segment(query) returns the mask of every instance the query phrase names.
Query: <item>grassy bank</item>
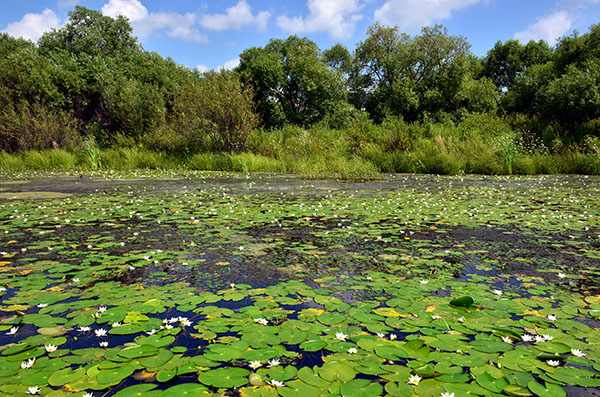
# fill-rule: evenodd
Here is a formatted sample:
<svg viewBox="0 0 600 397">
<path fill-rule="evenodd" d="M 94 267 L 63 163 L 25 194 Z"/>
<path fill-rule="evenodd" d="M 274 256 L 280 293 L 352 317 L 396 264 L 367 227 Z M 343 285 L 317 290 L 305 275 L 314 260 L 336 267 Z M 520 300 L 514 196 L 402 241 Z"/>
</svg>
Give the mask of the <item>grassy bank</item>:
<svg viewBox="0 0 600 397">
<path fill-rule="evenodd" d="M 289 127 L 278 130 L 255 130 L 248 138 L 245 151 L 240 153 L 218 153 L 206 152 L 191 154 L 160 152 L 141 146 L 101 149 L 89 144 L 83 148 L 68 151 L 59 149 L 21 152 L 12 154 L 0 153 L 0 169 L 8 170 L 45 169 L 75 170 L 98 169 L 177 169 L 252 172 L 293 173 L 313 178 L 367 179 L 376 178 L 379 173 L 406 173 L 519 175 L 550 174 L 600 174 L 600 141 L 598 137 L 587 136 L 576 144 L 565 145 L 558 139 L 554 138 L 548 142 L 534 137 L 525 130 L 518 130 L 504 121 L 486 116 L 470 116 L 460 123 L 430 123 L 408 124 L 398 120 L 389 120 L 379 125 L 366 122 L 355 122 L 342 129 L 333 129 L 319 126 L 308 129 Z"/>
</svg>

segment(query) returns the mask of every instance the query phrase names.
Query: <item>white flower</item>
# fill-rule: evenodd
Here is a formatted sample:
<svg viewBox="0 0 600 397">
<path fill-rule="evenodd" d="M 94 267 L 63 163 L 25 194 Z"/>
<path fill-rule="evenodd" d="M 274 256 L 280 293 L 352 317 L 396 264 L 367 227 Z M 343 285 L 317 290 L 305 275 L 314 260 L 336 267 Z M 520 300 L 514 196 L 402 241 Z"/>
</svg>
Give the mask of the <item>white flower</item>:
<svg viewBox="0 0 600 397">
<path fill-rule="evenodd" d="M 120 322 L 114 322 L 116 323 L 112 323 L 111 326 L 111 327 L 115 328 L 113 327 L 118 327 L 122 325 Z"/>
<path fill-rule="evenodd" d="M 448 392 L 444 392 L 439 396 L 442 397 L 455 397 L 455 394 L 453 393 Z"/>
<path fill-rule="evenodd" d="M 167 321 L 171 324 L 179 321 L 179 318 L 175 317 L 173 317 L 171 318 Z"/>
<path fill-rule="evenodd" d="M 44 345 L 44 347 L 47 353 L 49 353 L 53 352 L 57 350 L 57 346 L 50 344 L 46 345 Z"/>
<path fill-rule="evenodd" d="M 504 293 L 502 291 L 498 289 L 494 289 L 492 292 L 497 295 L 500 296 Z"/>
<path fill-rule="evenodd" d="M 107 332 L 105 329 L 102 328 L 94 330 L 96 337 L 106 336 Z"/>
<path fill-rule="evenodd" d="M 263 318 L 256 318 L 255 317 L 254 322 L 259 323 L 266 326 L 267 324 L 268 326 L 268 320 L 267 320 Z"/>
<path fill-rule="evenodd" d="M 557 276 L 562 279 L 566 277 L 566 274 L 564 273 L 558 273 Z"/>
<path fill-rule="evenodd" d="M 427 280 L 420 280 L 420 284 L 423 285 L 427 284 L 429 281 Z"/>
<path fill-rule="evenodd" d="M 91 327 L 87 326 L 83 326 L 79 327 L 78 331 L 81 332 L 87 332 L 91 331 Z"/>
<path fill-rule="evenodd" d="M 353 347 L 351 348 L 349 348 L 347 352 L 349 353 L 347 354 L 355 354 L 357 353 L 357 349 Z"/>
<path fill-rule="evenodd" d="M 181 321 L 181 325 L 184 327 L 187 326 L 191 326 L 192 324 L 193 323 L 189 320 L 186 319 Z"/>
<path fill-rule="evenodd" d="M 234 283 L 230 283 L 230 286 L 233 290 L 235 288 L 236 284 Z"/>
<path fill-rule="evenodd" d="M 556 319 L 557 319 L 555 315 L 549 315 L 547 316 L 548 320 L 552 321 L 556 321 Z"/>
<path fill-rule="evenodd" d="M 511 344 L 513 343 L 512 339 L 508 336 L 503 336 L 502 339 L 504 342 Z"/>
<path fill-rule="evenodd" d="M 40 303 L 36 306 L 39 308 L 44 308 L 48 306 L 48 304 L 46 303 Z"/>
<path fill-rule="evenodd" d="M 9 331 L 5 334 L 8 335 L 12 335 L 16 334 L 19 328 L 15 326 L 16 327 L 11 327 Z"/>
<path fill-rule="evenodd" d="M 153 329 L 150 331 L 145 332 L 149 335 L 153 335 L 157 332 L 156 329 Z"/>
<path fill-rule="evenodd" d="M 23 369 L 27 369 L 32 367 L 35 362 L 35 357 L 33 358 L 31 358 L 26 361 L 21 363 L 21 368 Z"/>
<path fill-rule="evenodd" d="M 168 330 L 175 328 L 172 326 L 174 325 L 168 324 L 167 324 L 167 325 L 163 327 Z"/>
<path fill-rule="evenodd" d="M 416 375 L 411 375 L 408 380 L 408 384 L 413 385 L 418 385 L 421 379 L 422 379 L 420 376 Z"/>
<path fill-rule="evenodd" d="M 90 392 L 86 393 L 81 397 L 93 397 L 93 394 Z"/>
<path fill-rule="evenodd" d="M 279 365 L 280 364 L 280 360 L 278 359 L 273 359 L 266 362 L 268 363 L 268 367 L 274 367 Z"/>
<path fill-rule="evenodd" d="M 348 336 L 348 335 L 345 334 L 341 332 L 337 332 L 335 335 L 336 340 L 345 341 Z"/>
<path fill-rule="evenodd" d="M 531 335 L 529 334 L 525 334 L 521 336 L 522 341 L 525 342 L 530 342 L 535 338 Z"/>
<path fill-rule="evenodd" d="M 29 394 L 33 395 L 38 393 L 41 389 L 37 386 L 31 386 L 33 387 L 28 387 L 27 394 Z"/>
<path fill-rule="evenodd" d="M 548 365 L 555 367 L 559 365 L 560 365 L 560 361 L 556 360 L 548 360 L 546 361 Z"/>
<path fill-rule="evenodd" d="M 545 341 L 549 341 L 553 339 L 553 337 L 552 336 L 548 334 L 543 334 L 545 335 L 542 335 Z"/>
<path fill-rule="evenodd" d="M 268 382 L 273 386 L 278 387 L 283 387 L 286 385 L 283 382 L 275 380 L 276 379 L 272 379 Z"/>
<path fill-rule="evenodd" d="M 390 333 L 390 340 L 394 340 L 397 339 L 397 335 L 392 333 L 391 335 Z"/>
<path fill-rule="evenodd" d="M 433 315 L 430 317 L 434 320 L 441 319 L 442 317 L 438 315 Z"/>
<path fill-rule="evenodd" d="M 381 339 L 385 338 L 385 334 L 381 333 L 377 333 L 377 337 L 381 338 Z"/>
<path fill-rule="evenodd" d="M 102 313 L 106 312 L 107 308 L 102 306 L 98 308 L 98 312 Z"/>
<path fill-rule="evenodd" d="M 544 342 L 546 341 L 544 337 L 539 335 L 536 335 L 535 337 L 535 341 L 538 343 Z"/>
<path fill-rule="evenodd" d="M 571 353 L 575 356 L 580 357 L 584 357 L 586 354 L 581 351 L 582 350 L 576 349 L 571 349 Z"/>
<path fill-rule="evenodd" d="M 104 348 L 108 347 L 108 343 L 107 341 L 103 341 L 99 343 L 99 346 Z"/>
<path fill-rule="evenodd" d="M 456 320 L 461 323 L 463 323 L 465 321 L 464 317 L 460 316 L 462 317 L 460 317 Z"/>
<path fill-rule="evenodd" d="M 239 246 L 239 250 L 242 251 L 244 250 L 244 247 L 243 246 Z"/>
<path fill-rule="evenodd" d="M 262 366 L 260 360 L 250 361 L 249 367 L 252 369 L 256 369 Z"/>
<path fill-rule="evenodd" d="M 88 249 L 91 249 L 92 247 L 91 243 L 90 245 L 89 243 L 87 246 Z"/>
<path fill-rule="evenodd" d="M 75 283 L 77 283 L 81 280 L 78 278 L 73 278 L 72 281 Z"/>
</svg>

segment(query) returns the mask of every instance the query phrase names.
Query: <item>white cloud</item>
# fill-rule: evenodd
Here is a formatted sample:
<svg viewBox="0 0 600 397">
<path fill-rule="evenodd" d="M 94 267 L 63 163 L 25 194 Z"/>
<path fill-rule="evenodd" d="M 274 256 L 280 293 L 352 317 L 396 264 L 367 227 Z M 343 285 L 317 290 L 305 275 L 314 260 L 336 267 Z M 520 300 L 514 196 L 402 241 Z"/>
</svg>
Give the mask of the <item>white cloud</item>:
<svg viewBox="0 0 600 397">
<path fill-rule="evenodd" d="M 209 71 L 211 69 L 208 66 L 200 64 L 201 65 L 197 65 L 196 68 L 200 73 L 204 73 Z"/>
<path fill-rule="evenodd" d="M 8 24 L 4 31 L 5 32 L 14 37 L 19 37 L 36 42 L 42 35 L 44 33 L 54 28 L 58 28 L 60 26 L 60 22 L 55 12 L 47 8 L 43 12 L 38 14 L 30 13 L 25 14 L 21 20 L 19 21 Z"/>
<path fill-rule="evenodd" d="M 523 43 L 526 43 L 531 40 L 537 41 L 542 39 L 546 41 L 550 44 L 554 44 L 555 40 L 565 34 L 572 27 L 572 19 L 569 13 L 565 11 L 558 11 L 546 17 L 540 18 L 535 23 L 530 25 L 524 30 L 515 34 L 513 37 Z"/>
<path fill-rule="evenodd" d="M 209 42 L 207 36 L 201 33 L 198 29 L 194 27 L 198 19 L 196 14 L 192 13 L 181 14 L 173 12 L 167 13 L 163 12 L 153 13 L 149 13 L 147 8 L 138 0 L 111 0 L 102 7 L 102 14 L 113 17 L 120 15 L 127 17 L 130 21 L 135 34 L 143 40 L 158 31 L 164 31 L 168 37 L 203 43 Z"/>
<path fill-rule="evenodd" d="M 145 19 L 148 15 L 148 11 L 146 7 L 138 0 L 111 0 L 106 4 L 102 8 L 102 13 L 106 16 L 115 17 L 119 15 L 122 15 L 128 18 L 130 22 L 134 22 L 139 21 Z"/>
<path fill-rule="evenodd" d="M 283 30 L 295 33 L 304 33 L 325 32 L 335 39 L 345 39 L 350 37 L 354 32 L 357 22 L 363 17 L 359 12 L 361 8 L 359 4 L 358 0 L 308 0 L 309 15 L 306 17 L 294 17 L 280 16 L 277 20 L 277 25 Z"/>
<path fill-rule="evenodd" d="M 246 26 L 253 25 L 262 30 L 266 29 L 268 21 L 272 15 L 269 12 L 265 11 L 259 13 L 255 16 L 252 14 L 250 5 L 244 0 L 240 0 L 235 6 L 226 9 L 225 14 L 206 14 L 201 16 L 199 24 L 208 29 L 219 31 L 233 29 L 240 29 Z"/>
<path fill-rule="evenodd" d="M 428 26 L 434 23 L 450 18 L 453 12 L 478 4 L 482 0 L 388 0 L 382 7 L 376 10 L 374 16 L 377 21 L 387 25 L 396 25 L 402 30 L 411 33 L 417 32 L 424 26 Z"/>
<path fill-rule="evenodd" d="M 238 66 L 240 62 L 240 58 L 238 57 L 237 57 L 233 59 L 225 62 L 219 69 L 231 70 Z"/>
</svg>

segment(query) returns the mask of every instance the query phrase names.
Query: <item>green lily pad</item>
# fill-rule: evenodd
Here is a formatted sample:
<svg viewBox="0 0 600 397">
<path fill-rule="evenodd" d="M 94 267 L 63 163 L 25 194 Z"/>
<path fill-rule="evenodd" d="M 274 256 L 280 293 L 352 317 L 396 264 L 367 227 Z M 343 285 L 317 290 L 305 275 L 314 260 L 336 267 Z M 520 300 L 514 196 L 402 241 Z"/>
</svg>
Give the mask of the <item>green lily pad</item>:
<svg viewBox="0 0 600 397">
<path fill-rule="evenodd" d="M 249 382 L 247 378 L 250 373 L 247 369 L 241 368 L 221 368 L 201 373 L 198 377 L 198 380 L 202 383 L 206 385 L 221 388 L 227 388 L 243 386 Z"/>
</svg>

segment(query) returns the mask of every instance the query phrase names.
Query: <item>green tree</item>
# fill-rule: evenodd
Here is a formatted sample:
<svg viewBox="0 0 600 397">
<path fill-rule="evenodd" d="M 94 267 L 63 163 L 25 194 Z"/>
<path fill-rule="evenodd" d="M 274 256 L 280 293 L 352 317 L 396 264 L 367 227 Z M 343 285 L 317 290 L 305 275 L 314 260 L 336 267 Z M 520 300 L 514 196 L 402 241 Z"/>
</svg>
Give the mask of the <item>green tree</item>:
<svg viewBox="0 0 600 397">
<path fill-rule="evenodd" d="M 273 39 L 263 48 L 251 48 L 240 54 L 240 64 L 236 70 L 251 86 L 254 93 L 254 99 L 263 124 L 267 127 L 279 127 L 285 124 L 291 124 L 308 126 L 322 119 L 339 101 L 343 100 L 345 94 L 341 77 L 329 68 L 322 58 L 319 50 L 315 43 L 305 38 L 290 36 L 285 40 Z"/>
</svg>

